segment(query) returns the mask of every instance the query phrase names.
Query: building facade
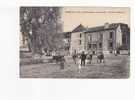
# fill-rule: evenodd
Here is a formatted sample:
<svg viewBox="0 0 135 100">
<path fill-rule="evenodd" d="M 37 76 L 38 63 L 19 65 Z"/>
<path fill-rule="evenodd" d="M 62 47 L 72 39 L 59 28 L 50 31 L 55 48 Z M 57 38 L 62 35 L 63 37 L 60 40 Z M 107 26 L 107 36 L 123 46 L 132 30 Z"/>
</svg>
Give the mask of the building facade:
<svg viewBox="0 0 135 100">
<path fill-rule="evenodd" d="M 75 50 L 76 52 L 87 51 L 92 51 L 94 53 L 101 52 L 101 51 L 105 53 L 113 53 L 117 50 L 129 50 L 130 48 L 130 30 L 127 24 L 120 23 L 116 23 L 108 24 L 110 23 L 106 23 L 102 26 L 99 26 L 90 28 L 86 28 L 82 25 L 81 24 L 71 32 L 70 50 L 70 54 L 72 54 Z"/>
<path fill-rule="evenodd" d="M 74 29 L 71 33 L 71 37 L 70 46 L 70 54 L 74 53 L 75 52 L 79 52 L 86 49 L 85 46 L 86 43 L 85 42 L 86 38 L 85 40 L 85 34 L 86 28 L 82 25 L 80 24 L 79 26 Z"/>
</svg>

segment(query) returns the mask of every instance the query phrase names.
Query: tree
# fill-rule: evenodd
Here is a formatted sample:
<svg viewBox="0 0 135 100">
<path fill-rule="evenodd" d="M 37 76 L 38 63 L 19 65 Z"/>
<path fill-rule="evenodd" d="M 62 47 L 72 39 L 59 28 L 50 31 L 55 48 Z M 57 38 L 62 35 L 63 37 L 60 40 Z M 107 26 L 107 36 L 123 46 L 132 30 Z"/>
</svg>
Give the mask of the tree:
<svg viewBox="0 0 135 100">
<path fill-rule="evenodd" d="M 51 49 L 57 49 L 58 47 L 58 45 L 62 45 L 62 37 L 60 33 L 62 33 L 61 13 L 61 8 L 55 7 L 21 7 L 20 10 L 20 21 L 21 31 L 23 34 L 25 33 L 29 40 L 29 50 L 32 50 L 33 53 L 42 52 L 40 51 L 44 48 Z"/>
</svg>

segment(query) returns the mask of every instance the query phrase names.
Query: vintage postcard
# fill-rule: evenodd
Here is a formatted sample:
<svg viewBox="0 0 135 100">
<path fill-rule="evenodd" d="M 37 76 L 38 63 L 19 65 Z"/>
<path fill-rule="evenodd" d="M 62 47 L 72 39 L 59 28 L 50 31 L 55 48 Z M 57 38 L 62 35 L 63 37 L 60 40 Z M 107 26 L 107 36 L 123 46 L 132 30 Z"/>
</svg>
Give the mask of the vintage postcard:
<svg viewBox="0 0 135 100">
<path fill-rule="evenodd" d="M 130 74 L 130 8 L 126 7 L 20 7 L 20 51 L 20 78 L 82 78 L 91 79 L 95 78 L 97 79 L 101 78 L 114 79 L 129 78 Z"/>
</svg>

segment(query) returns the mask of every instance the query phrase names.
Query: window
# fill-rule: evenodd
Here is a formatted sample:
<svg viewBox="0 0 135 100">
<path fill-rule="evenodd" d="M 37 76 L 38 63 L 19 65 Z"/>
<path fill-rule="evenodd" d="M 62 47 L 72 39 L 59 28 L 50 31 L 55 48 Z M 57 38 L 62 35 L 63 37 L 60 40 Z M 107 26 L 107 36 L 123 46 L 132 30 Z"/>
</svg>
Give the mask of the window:
<svg viewBox="0 0 135 100">
<path fill-rule="evenodd" d="M 93 44 L 93 48 L 96 49 L 97 48 L 97 44 Z"/>
<path fill-rule="evenodd" d="M 113 37 L 113 32 L 110 32 L 110 36 L 109 36 L 111 40 Z"/>
<path fill-rule="evenodd" d="M 111 48 L 113 47 L 113 43 L 111 41 L 109 44 L 110 49 Z"/>
<path fill-rule="evenodd" d="M 88 37 L 89 42 L 93 41 L 92 40 L 92 36 L 90 34 Z"/>
<path fill-rule="evenodd" d="M 88 48 L 91 48 L 91 44 L 88 44 Z"/>
<path fill-rule="evenodd" d="M 103 40 L 103 34 L 100 34 L 100 40 Z"/>
<path fill-rule="evenodd" d="M 102 48 L 102 43 L 99 43 L 99 48 Z"/>
<path fill-rule="evenodd" d="M 81 40 L 79 40 L 79 45 L 81 45 Z"/>
<path fill-rule="evenodd" d="M 82 36 L 80 32 L 80 34 L 80 39 Z"/>
</svg>

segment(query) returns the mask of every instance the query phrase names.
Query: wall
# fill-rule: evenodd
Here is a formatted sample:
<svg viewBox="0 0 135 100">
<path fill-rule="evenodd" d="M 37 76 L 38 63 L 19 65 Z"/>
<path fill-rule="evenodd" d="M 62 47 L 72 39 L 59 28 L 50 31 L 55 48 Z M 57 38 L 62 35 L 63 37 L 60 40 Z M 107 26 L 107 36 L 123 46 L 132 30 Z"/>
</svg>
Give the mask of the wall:
<svg viewBox="0 0 135 100">
<path fill-rule="evenodd" d="M 71 42 L 70 49 L 70 53 L 71 55 L 74 51 L 75 50 L 78 52 L 82 52 L 80 51 L 84 50 L 85 41 L 85 39 L 86 41 L 85 36 L 83 32 L 74 32 L 76 33 L 72 33 L 71 36 Z M 80 41 L 81 39 L 81 43 L 80 45 Z M 81 33 L 81 38 L 80 36 Z"/>
<path fill-rule="evenodd" d="M 93 50 L 88 48 L 89 36 L 89 35 L 93 36 L 90 38 L 92 38 L 90 43 L 96 43 L 97 45 L 97 49 L 94 50 L 99 51 L 101 51 L 102 49 L 103 52 L 108 54 L 108 52 L 109 54 L 111 50 L 112 54 L 116 48 L 122 45 L 122 32 L 120 27 L 119 25 L 117 29 L 102 30 L 104 31 L 93 32 L 89 33 L 79 32 L 73 33 L 71 35 L 71 40 L 70 53 L 72 54 L 75 49 L 78 53 L 79 52 L 83 50 L 87 51 L 88 50 Z M 103 38 L 102 41 L 100 39 L 100 34 L 103 34 Z M 99 43 L 102 42 L 102 47 L 103 48 L 99 48 Z M 110 32 L 113 32 L 113 34 L 112 38 L 110 38 Z M 111 48 L 109 45 L 109 44 L 111 41 L 113 45 L 112 46 Z M 81 44 L 80 46 L 79 42 L 81 40 Z M 80 33 L 82 34 L 81 37 L 80 39 L 80 37 Z"/>
<path fill-rule="evenodd" d="M 115 48 L 115 44 L 116 46 L 115 41 L 115 30 L 104 30 L 106 31 L 102 31 L 103 37 L 103 49 L 104 53 L 109 53 L 111 51 L 112 51 L 112 53 Z M 110 32 L 112 32 L 113 33 L 112 38 L 111 40 L 110 36 Z M 112 49 L 109 45 L 109 44 L 111 41 L 113 45 L 112 44 Z"/>
<path fill-rule="evenodd" d="M 122 45 L 122 34 L 120 24 L 116 30 L 116 48 L 117 48 Z"/>
<path fill-rule="evenodd" d="M 98 51 L 102 51 L 101 50 L 105 53 L 109 53 L 109 51 L 113 50 L 115 47 L 115 30 L 111 30 L 113 29 L 109 30 L 99 31 L 97 32 L 87 33 L 86 38 L 87 39 L 86 43 L 87 41 L 86 45 L 89 41 L 89 37 L 90 35 L 92 39 L 91 39 L 90 43 L 96 43 L 97 45 L 97 49 L 94 50 Z M 112 42 L 113 43 L 113 47 L 111 48 L 109 48 L 109 42 Z M 113 36 L 111 40 L 109 36 L 111 31 L 112 33 L 113 31 Z M 103 36 L 102 41 L 100 38 L 100 34 L 104 35 Z M 102 44 L 102 48 L 99 47 L 99 43 L 101 42 Z M 88 46 L 87 44 L 87 48 L 88 50 Z M 90 50 L 92 50 L 91 48 Z"/>
</svg>

